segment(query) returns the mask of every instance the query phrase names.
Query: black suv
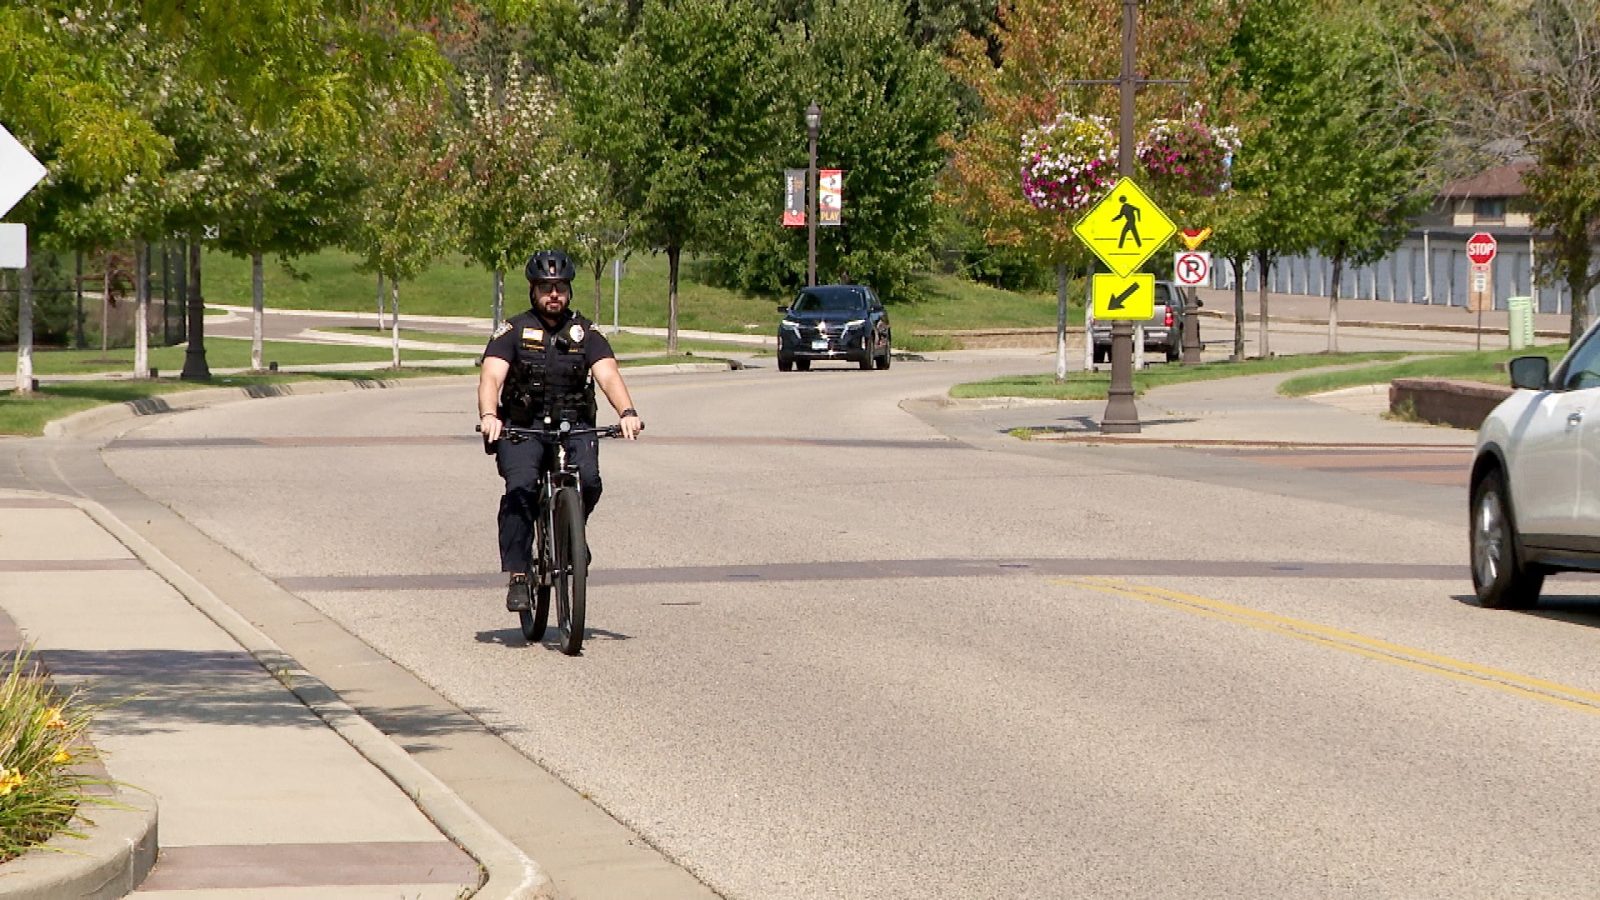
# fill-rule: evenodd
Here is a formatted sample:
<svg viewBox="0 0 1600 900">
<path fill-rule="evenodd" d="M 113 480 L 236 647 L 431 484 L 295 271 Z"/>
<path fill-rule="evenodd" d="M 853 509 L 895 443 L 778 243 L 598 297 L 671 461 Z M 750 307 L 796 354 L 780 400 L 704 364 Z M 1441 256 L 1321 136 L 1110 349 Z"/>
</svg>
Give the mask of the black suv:
<svg viewBox="0 0 1600 900">
<path fill-rule="evenodd" d="M 891 362 L 891 331 L 887 313 L 881 301 L 869 287 L 857 285 L 820 285 L 802 289 L 792 305 L 777 308 L 785 315 L 778 328 L 778 367 L 780 371 L 807 371 L 812 361 L 842 360 L 857 362 L 862 370 L 889 369 Z"/>
</svg>

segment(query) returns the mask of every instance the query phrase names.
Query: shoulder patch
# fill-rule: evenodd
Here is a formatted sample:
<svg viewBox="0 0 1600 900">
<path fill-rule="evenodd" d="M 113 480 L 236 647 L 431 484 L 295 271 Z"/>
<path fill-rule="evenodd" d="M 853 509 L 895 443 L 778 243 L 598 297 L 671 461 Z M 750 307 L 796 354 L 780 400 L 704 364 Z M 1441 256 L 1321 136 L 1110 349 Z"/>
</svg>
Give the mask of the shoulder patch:
<svg viewBox="0 0 1600 900">
<path fill-rule="evenodd" d="M 510 322 L 507 320 L 502 322 L 492 333 L 491 340 L 502 336 L 510 332 L 513 327 Z"/>
</svg>

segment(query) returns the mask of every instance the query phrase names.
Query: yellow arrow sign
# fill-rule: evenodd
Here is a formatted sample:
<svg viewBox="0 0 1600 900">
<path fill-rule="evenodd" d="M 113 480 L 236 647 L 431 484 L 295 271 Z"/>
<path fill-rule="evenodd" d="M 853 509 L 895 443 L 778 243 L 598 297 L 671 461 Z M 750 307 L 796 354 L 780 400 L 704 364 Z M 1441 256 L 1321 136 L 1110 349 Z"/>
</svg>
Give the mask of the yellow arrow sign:
<svg viewBox="0 0 1600 900">
<path fill-rule="evenodd" d="M 1144 320 L 1154 316 L 1155 276 L 1149 273 L 1135 273 L 1128 277 L 1106 274 L 1094 274 L 1092 282 L 1093 308 L 1094 318 L 1107 320 L 1116 319 Z"/>
<path fill-rule="evenodd" d="M 1073 226 L 1074 233 L 1116 274 L 1125 278 L 1135 272 L 1176 233 L 1176 225 L 1130 178 L 1124 177 Z"/>
</svg>

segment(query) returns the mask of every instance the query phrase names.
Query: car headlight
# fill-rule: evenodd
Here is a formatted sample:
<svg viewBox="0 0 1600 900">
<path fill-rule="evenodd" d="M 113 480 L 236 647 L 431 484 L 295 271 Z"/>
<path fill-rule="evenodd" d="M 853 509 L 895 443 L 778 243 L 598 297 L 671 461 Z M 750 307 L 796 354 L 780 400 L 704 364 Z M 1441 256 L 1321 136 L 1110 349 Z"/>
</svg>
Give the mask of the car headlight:
<svg viewBox="0 0 1600 900">
<path fill-rule="evenodd" d="M 845 331 L 852 328 L 856 328 L 865 325 L 866 321 L 865 319 L 850 320 L 843 326 Z"/>
<path fill-rule="evenodd" d="M 790 330 L 798 336 L 800 333 L 800 328 L 798 323 L 790 320 L 782 320 L 780 323 L 780 328 L 786 328 Z"/>
</svg>

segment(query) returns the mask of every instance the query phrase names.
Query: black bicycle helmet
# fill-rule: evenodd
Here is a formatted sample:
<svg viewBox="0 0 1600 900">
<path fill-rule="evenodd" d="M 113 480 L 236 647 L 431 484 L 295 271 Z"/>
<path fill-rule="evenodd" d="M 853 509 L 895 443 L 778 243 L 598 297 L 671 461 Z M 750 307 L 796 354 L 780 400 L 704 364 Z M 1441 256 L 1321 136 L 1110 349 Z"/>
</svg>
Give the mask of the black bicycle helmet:
<svg viewBox="0 0 1600 900">
<path fill-rule="evenodd" d="M 558 250 L 544 250 L 536 253 L 528 260 L 525 271 L 529 283 L 559 281 L 571 282 L 576 274 L 574 263 L 565 252 Z"/>
</svg>

